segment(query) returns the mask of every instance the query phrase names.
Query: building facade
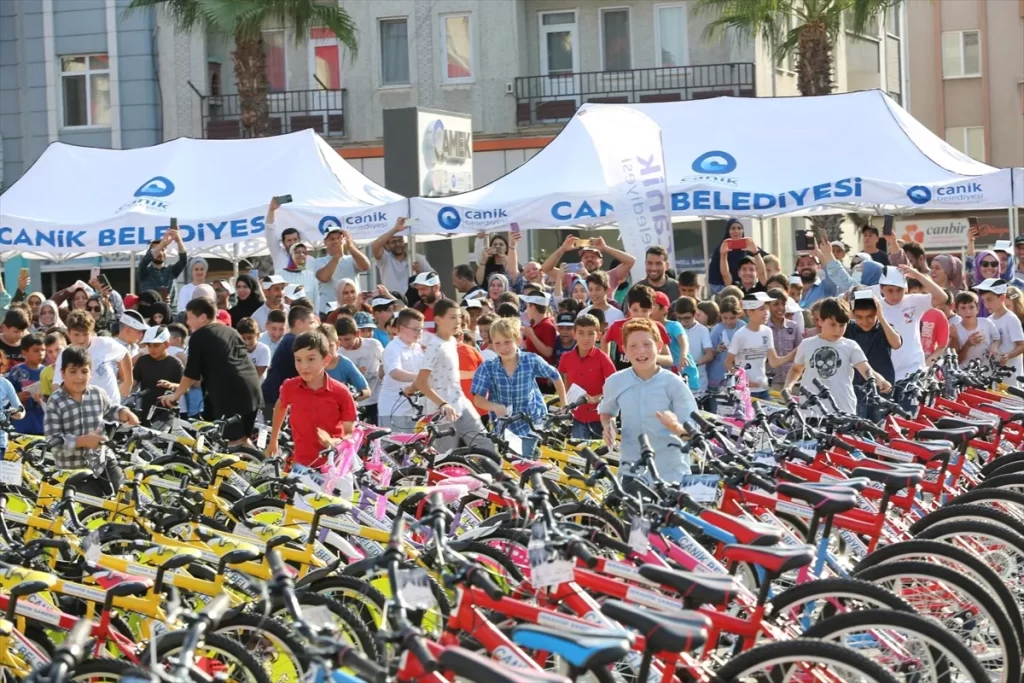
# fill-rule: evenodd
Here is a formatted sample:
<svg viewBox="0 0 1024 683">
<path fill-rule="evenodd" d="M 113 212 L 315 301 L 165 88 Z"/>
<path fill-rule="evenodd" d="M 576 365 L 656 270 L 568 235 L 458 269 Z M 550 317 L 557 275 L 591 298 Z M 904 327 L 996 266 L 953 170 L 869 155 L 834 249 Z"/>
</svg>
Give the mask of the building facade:
<svg viewBox="0 0 1024 683">
<path fill-rule="evenodd" d="M 908 3 L 908 64 L 912 82 L 908 109 L 919 121 L 960 151 L 996 167 L 1024 165 L 1024 0 L 961 0 L 957 2 L 941 2 L 937 0 L 920 0 Z"/>
</svg>

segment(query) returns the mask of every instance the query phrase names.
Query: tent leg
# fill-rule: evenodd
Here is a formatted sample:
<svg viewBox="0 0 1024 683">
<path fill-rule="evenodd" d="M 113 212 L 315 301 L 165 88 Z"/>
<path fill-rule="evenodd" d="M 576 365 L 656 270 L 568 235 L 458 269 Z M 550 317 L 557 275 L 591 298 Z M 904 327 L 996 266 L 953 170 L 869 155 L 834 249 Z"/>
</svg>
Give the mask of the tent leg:
<svg viewBox="0 0 1024 683">
<path fill-rule="evenodd" d="M 236 243 L 232 245 L 233 249 L 233 257 L 232 261 L 233 269 L 233 278 L 236 283 L 239 275 L 239 253 L 238 244 Z"/>
<path fill-rule="evenodd" d="M 409 276 L 413 276 L 412 270 L 412 266 L 416 259 L 416 245 L 415 236 L 410 232 L 408 242 L 408 254 L 407 261 L 409 268 Z"/>
<path fill-rule="evenodd" d="M 708 269 L 710 265 L 709 256 L 709 249 L 707 227 L 707 222 L 705 217 L 701 217 L 700 220 L 702 239 L 703 254 L 705 266 L 705 284 L 708 284 Z"/>
<path fill-rule="evenodd" d="M 1020 227 L 1017 223 L 1017 209 L 1012 206 L 1008 210 L 1008 216 L 1009 238 L 1012 243 L 1020 231 Z"/>
<path fill-rule="evenodd" d="M 131 251 L 130 256 L 130 275 L 129 290 L 131 293 L 135 293 L 136 287 L 136 253 Z"/>
</svg>

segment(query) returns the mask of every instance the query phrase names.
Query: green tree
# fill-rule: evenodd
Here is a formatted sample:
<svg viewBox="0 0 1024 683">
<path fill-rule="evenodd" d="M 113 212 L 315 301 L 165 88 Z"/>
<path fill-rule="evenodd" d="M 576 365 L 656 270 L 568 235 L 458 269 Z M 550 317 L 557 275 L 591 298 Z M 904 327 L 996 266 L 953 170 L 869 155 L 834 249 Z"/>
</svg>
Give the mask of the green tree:
<svg viewBox="0 0 1024 683">
<path fill-rule="evenodd" d="M 749 40 L 761 38 L 767 46 L 777 64 L 790 57 L 794 57 L 798 91 L 804 96 L 828 95 L 833 91 L 834 84 L 832 79 L 837 41 L 844 27 L 858 34 L 866 32 L 867 27 L 884 15 L 886 10 L 897 6 L 901 0 L 696 0 L 695 11 L 712 18 L 705 31 L 705 39 L 720 39 L 727 29 L 731 29 L 741 38 Z M 830 240 L 841 239 L 841 214 L 812 217 L 812 226 L 824 228 Z"/>
<path fill-rule="evenodd" d="M 264 137 L 270 133 L 267 97 L 268 85 L 266 75 L 262 28 L 269 23 L 291 27 L 298 42 L 309 36 L 311 28 L 324 27 L 333 32 L 353 58 L 357 50 L 357 31 L 354 23 L 346 11 L 335 4 L 327 4 L 320 0 L 132 0 L 129 11 L 147 7 L 165 7 L 181 31 L 210 30 L 234 36 L 235 49 L 232 54 L 244 137 Z"/>
</svg>

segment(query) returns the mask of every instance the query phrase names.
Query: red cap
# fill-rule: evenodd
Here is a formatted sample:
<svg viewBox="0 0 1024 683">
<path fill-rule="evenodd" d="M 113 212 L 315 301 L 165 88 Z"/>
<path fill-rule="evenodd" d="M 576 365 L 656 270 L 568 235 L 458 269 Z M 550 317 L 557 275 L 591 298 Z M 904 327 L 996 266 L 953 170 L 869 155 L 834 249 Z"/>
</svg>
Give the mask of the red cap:
<svg viewBox="0 0 1024 683">
<path fill-rule="evenodd" d="M 227 310 L 222 309 L 218 309 L 216 315 L 217 321 L 226 325 L 230 326 L 232 322 L 230 315 Z"/>
<path fill-rule="evenodd" d="M 123 297 L 123 301 L 125 308 L 130 309 L 134 309 L 139 301 L 139 297 L 134 294 L 128 294 Z"/>
<path fill-rule="evenodd" d="M 654 303 L 666 309 L 670 307 L 671 303 L 667 295 L 663 292 L 658 291 L 655 292 Z"/>
</svg>

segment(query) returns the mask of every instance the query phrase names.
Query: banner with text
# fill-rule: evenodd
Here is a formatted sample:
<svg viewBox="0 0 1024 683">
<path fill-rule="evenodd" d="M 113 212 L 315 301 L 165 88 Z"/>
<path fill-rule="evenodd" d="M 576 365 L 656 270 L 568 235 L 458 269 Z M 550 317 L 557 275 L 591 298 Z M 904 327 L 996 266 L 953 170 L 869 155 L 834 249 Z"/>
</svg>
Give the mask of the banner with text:
<svg viewBox="0 0 1024 683">
<path fill-rule="evenodd" d="M 969 224 L 967 218 L 962 218 L 932 219 L 913 219 L 896 222 L 895 229 L 897 238 L 905 242 L 912 241 L 919 243 L 928 252 L 959 252 L 967 247 Z"/>
<path fill-rule="evenodd" d="M 669 203 L 670 199 L 666 176 L 660 128 L 652 119 L 635 109 L 623 108 L 600 108 L 578 112 L 578 119 L 591 139 L 600 161 L 603 174 L 609 189 L 608 195 L 614 205 L 620 207 L 615 216 L 625 251 L 635 256 L 636 261 L 631 272 L 634 282 L 646 277 L 644 253 L 652 246 L 663 246 L 668 253 L 670 265 L 675 259 L 674 241 Z"/>
</svg>

